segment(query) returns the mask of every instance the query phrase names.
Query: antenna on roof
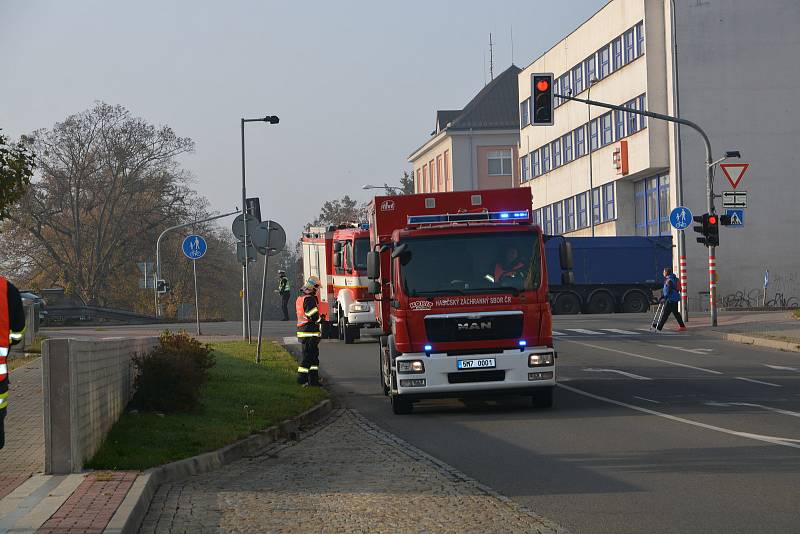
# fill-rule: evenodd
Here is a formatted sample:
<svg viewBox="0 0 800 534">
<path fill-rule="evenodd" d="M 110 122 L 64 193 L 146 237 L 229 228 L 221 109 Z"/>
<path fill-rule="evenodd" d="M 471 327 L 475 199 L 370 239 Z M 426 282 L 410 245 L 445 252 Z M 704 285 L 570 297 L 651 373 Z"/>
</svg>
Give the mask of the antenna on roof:
<svg viewBox="0 0 800 534">
<path fill-rule="evenodd" d="M 487 83 L 486 74 L 486 53 L 484 49 L 483 54 L 483 71 L 484 85 L 488 84 Z"/>
<path fill-rule="evenodd" d="M 510 34 L 511 54 L 511 63 L 513 66 L 514 62 L 514 48 L 513 29 L 513 25 L 511 25 L 510 30 Z"/>
<path fill-rule="evenodd" d="M 494 79 L 493 72 L 493 50 L 492 35 L 490 32 L 489 37 L 489 55 L 490 53 L 489 60 L 489 65 L 490 79 L 492 80 Z"/>
</svg>

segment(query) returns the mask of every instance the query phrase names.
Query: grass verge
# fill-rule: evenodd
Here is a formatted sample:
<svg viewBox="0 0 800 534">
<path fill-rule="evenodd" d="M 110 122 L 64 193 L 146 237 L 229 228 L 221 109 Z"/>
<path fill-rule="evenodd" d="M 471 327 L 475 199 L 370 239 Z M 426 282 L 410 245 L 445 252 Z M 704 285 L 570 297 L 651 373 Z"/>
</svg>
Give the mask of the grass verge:
<svg viewBox="0 0 800 534">
<path fill-rule="evenodd" d="M 794 318 L 800 320 L 800 309 L 795 309 L 793 312 Z"/>
<path fill-rule="evenodd" d="M 210 379 L 204 390 L 200 409 L 194 413 L 162 414 L 139 412 L 126 412 L 114 426 L 101 447 L 86 467 L 96 469 L 145 469 L 217 449 L 303 412 L 328 397 L 327 391 L 319 388 L 300 388 L 296 382 L 297 363 L 283 348 L 273 342 L 264 342 L 261 365 L 254 363 L 255 346 L 238 341 L 211 344 L 218 364 L 210 370 Z"/>
<path fill-rule="evenodd" d="M 30 354 L 20 357 L 16 357 L 8 359 L 8 367 L 10 371 L 20 368 L 37 359 L 40 358 L 40 354 Z"/>
</svg>

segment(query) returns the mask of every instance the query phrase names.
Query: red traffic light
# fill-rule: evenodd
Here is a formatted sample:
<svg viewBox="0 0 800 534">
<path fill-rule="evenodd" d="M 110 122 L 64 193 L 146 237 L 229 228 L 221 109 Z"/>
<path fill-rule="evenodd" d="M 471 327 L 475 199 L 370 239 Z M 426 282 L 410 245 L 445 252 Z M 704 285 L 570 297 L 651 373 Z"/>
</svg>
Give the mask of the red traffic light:
<svg viewBox="0 0 800 534">
<path fill-rule="evenodd" d="M 537 90 L 543 92 L 548 90 L 549 86 L 549 81 L 546 79 L 539 79 L 536 84 L 536 86 Z"/>
<path fill-rule="evenodd" d="M 708 223 L 711 225 L 716 225 L 717 223 L 717 217 L 714 215 L 709 215 L 708 219 Z"/>
</svg>

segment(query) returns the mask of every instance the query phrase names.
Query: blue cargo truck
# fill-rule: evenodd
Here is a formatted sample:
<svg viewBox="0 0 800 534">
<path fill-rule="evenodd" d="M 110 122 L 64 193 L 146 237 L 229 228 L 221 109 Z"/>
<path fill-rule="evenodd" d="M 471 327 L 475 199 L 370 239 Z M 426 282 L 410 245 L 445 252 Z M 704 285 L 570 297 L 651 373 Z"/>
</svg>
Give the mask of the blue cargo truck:
<svg viewBox="0 0 800 534">
<path fill-rule="evenodd" d="M 661 288 L 663 281 L 663 268 L 672 265 L 672 237 L 648 237 L 630 236 L 608 237 L 574 237 L 550 236 L 545 246 L 552 310 L 554 314 L 598 313 L 639 313 L 647 311 L 651 305 L 657 301 L 653 292 Z M 573 260 L 572 281 L 563 279 L 559 246 L 565 240 L 571 245 Z"/>
</svg>

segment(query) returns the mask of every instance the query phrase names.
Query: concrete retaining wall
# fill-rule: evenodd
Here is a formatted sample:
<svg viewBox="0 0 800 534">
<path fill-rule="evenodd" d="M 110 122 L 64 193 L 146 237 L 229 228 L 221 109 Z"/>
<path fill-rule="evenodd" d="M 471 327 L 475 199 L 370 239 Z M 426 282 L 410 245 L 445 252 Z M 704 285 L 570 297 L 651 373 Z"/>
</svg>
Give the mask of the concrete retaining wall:
<svg viewBox="0 0 800 534">
<path fill-rule="evenodd" d="M 43 342 L 43 384 L 45 440 L 45 473 L 50 474 L 80 473 L 85 462 L 92 457 L 113 425 L 118 419 L 133 394 L 134 369 L 131 360 L 134 355 L 148 352 L 157 345 L 158 339 L 154 337 L 140 338 L 116 338 L 93 340 L 55 339 Z"/>
</svg>

